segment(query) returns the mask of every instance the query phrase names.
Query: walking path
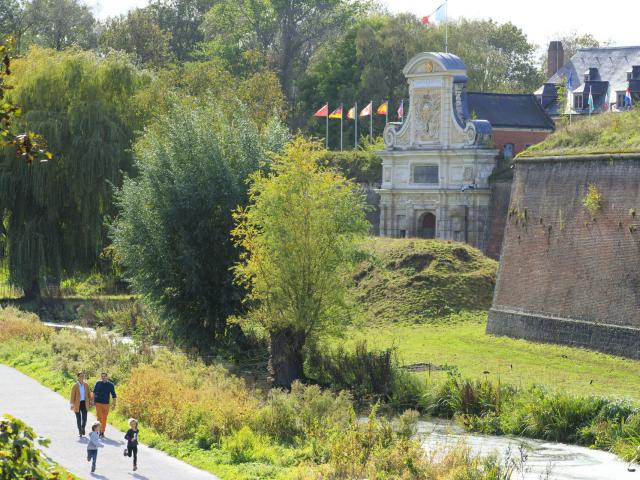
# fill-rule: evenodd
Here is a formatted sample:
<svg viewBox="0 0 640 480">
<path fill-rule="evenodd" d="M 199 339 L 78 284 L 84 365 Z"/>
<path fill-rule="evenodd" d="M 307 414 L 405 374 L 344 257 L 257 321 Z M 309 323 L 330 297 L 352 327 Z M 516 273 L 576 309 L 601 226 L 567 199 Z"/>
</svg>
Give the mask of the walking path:
<svg viewBox="0 0 640 480">
<path fill-rule="evenodd" d="M 217 480 L 216 476 L 193 467 L 164 453 L 141 444 L 138 453 L 138 472 L 132 472 L 132 459 L 123 456 L 123 450 L 125 446 L 124 433 L 108 425 L 102 448 L 98 450 L 97 468 L 94 474 L 90 474 L 90 465 L 86 459 L 86 450 L 87 438 L 78 438 L 75 416 L 70 409 L 68 400 L 14 369 L 0 364 L 0 415 L 6 413 L 22 420 L 33 428 L 38 435 L 52 440 L 49 447 L 42 449 L 49 457 L 72 473 L 83 479 L 100 480 L 184 480 Z M 94 415 L 88 414 L 87 431 L 95 419 Z M 141 437 L 144 441 L 144 425 L 140 425 Z"/>
</svg>

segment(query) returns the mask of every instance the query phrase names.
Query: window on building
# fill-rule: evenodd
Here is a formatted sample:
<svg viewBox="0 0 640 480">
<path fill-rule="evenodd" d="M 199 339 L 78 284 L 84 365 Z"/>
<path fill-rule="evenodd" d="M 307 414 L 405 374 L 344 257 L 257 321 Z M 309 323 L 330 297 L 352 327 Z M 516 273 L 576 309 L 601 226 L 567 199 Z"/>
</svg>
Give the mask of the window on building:
<svg viewBox="0 0 640 480">
<path fill-rule="evenodd" d="M 624 100 L 625 92 L 617 92 L 616 105 L 618 108 L 622 108 L 624 105 Z"/>
<path fill-rule="evenodd" d="M 418 165 L 414 167 L 413 174 L 413 182 L 417 184 L 439 184 L 438 171 L 438 165 Z"/>
<path fill-rule="evenodd" d="M 583 98 L 582 94 L 575 94 L 574 97 L 574 108 L 577 109 L 583 109 Z"/>
<path fill-rule="evenodd" d="M 514 150 L 514 144 L 510 143 L 508 143 L 503 145 L 503 155 L 506 160 L 510 160 L 513 158 Z"/>
</svg>

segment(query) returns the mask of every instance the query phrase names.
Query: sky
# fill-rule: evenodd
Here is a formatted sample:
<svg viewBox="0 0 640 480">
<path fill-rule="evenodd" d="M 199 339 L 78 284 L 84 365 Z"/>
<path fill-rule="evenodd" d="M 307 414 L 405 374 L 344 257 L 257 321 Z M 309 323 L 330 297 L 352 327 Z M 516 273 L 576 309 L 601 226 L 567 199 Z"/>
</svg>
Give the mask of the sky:
<svg viewBox="0 0 640 480">
<path fill-rule="evenodd" d="M 515 0 L 448 0 L 449 19 L 462 16 L 469 18 L 491 18 L 501 23 L 509 21 L 523 30 L 532 43 L 545 48 L 549 41 L 564 33 L 576 32 L 593 34 L 598 40 L 607 41 L 614 45 L 640 45 L 640 29 L 638 24 L 640 17 L 640 0 L 582 0 L 578 1 L 562 0 L 535 0 L 531 1 Z M 445 0 L 377 0 L 393 13 L 411 12 L 421 17 L 430 13 Z M 146 5 L 149 0 L 83 0 L 94 9 L 94 14 L 100 19 L 126 12 L 128 9 Z"/>
</svg>

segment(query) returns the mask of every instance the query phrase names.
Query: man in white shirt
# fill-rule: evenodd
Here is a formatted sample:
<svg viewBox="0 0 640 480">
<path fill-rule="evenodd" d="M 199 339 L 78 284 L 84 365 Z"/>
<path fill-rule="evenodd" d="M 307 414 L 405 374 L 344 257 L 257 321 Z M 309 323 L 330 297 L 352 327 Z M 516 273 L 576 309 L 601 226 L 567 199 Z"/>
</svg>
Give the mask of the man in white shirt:
<svg viewBox="0 0 640 480">
<path fill-rule="evenodd" d="M 77 381 L 72 388 L 70 399 L 70 408 L 74 411 L 76 418 L 79 435 L 82 436 L 85 434 L 85 430 L 87 419 L 87 407 L 91 407 L 91 402 L 92 394 L 88 384 L 85 381 L 85 377 L 83 372 L 79 372 L 77 375 Z"/>
</svg>

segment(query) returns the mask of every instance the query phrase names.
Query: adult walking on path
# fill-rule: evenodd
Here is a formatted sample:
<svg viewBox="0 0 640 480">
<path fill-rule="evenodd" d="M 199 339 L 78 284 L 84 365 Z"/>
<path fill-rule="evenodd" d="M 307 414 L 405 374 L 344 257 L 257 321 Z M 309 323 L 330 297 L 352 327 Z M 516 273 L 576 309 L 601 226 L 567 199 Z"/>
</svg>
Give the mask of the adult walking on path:
<svg viewBox="0 0 640 480">
<path fill-rule="evenodd" d="M 107 421 L 110 405 L 110 399 L 113 398 L 113 409 L 115 409 L 117 398 L 114 385 L 108 378 L 108 374 L 105 372 L 101 372 L 101 379 L 95 384 L 93 392 L 97 418 L 101 425 L 100 432 L 100 437 L 103 438 L 106 431 Z"/>
<path fill-rule="evenodd" d="M 92 393 L 88 384 L 85 380 L 85 376 L 83 372 L 79 372 L 77 375 L 77 381 L 71 389 L 70 400 L 70 404 L 71 410 L 75 413 L 79 436 L 84 437 L 87 420 L 87 408 L 91 406 Z"/>
<path fill-rule="evenodd" d="M 69 406 L 68 400 L 14 369 L 0 364 L 0 415 L 7 413 L 22 420 L 32 427 L 38 435 L 52 440 L 50 445 L 43 450 L 47 456 L 78 477 L 84 480 L 133 480 L 218 480 L 216 476 L 187 464 L 160 451 L 138 444 L 138 455 L 145 459 L 144 467 L 133 473 L 128 462 L 123 462 L 123 450 L 127 443 L 123 439 L 124 433 L 109 425 L 109 430 L 117 440 L 107 439 L 102 440 L 103 446 L 100 450 L 99 475 L 91 475 L 86 455 L 88 439 L 85 437 L 72 440 L 76 427 L 68 421 Z M 90 426 L 96 419 L 90 412 L 87 418 Z"/>
</svg>

